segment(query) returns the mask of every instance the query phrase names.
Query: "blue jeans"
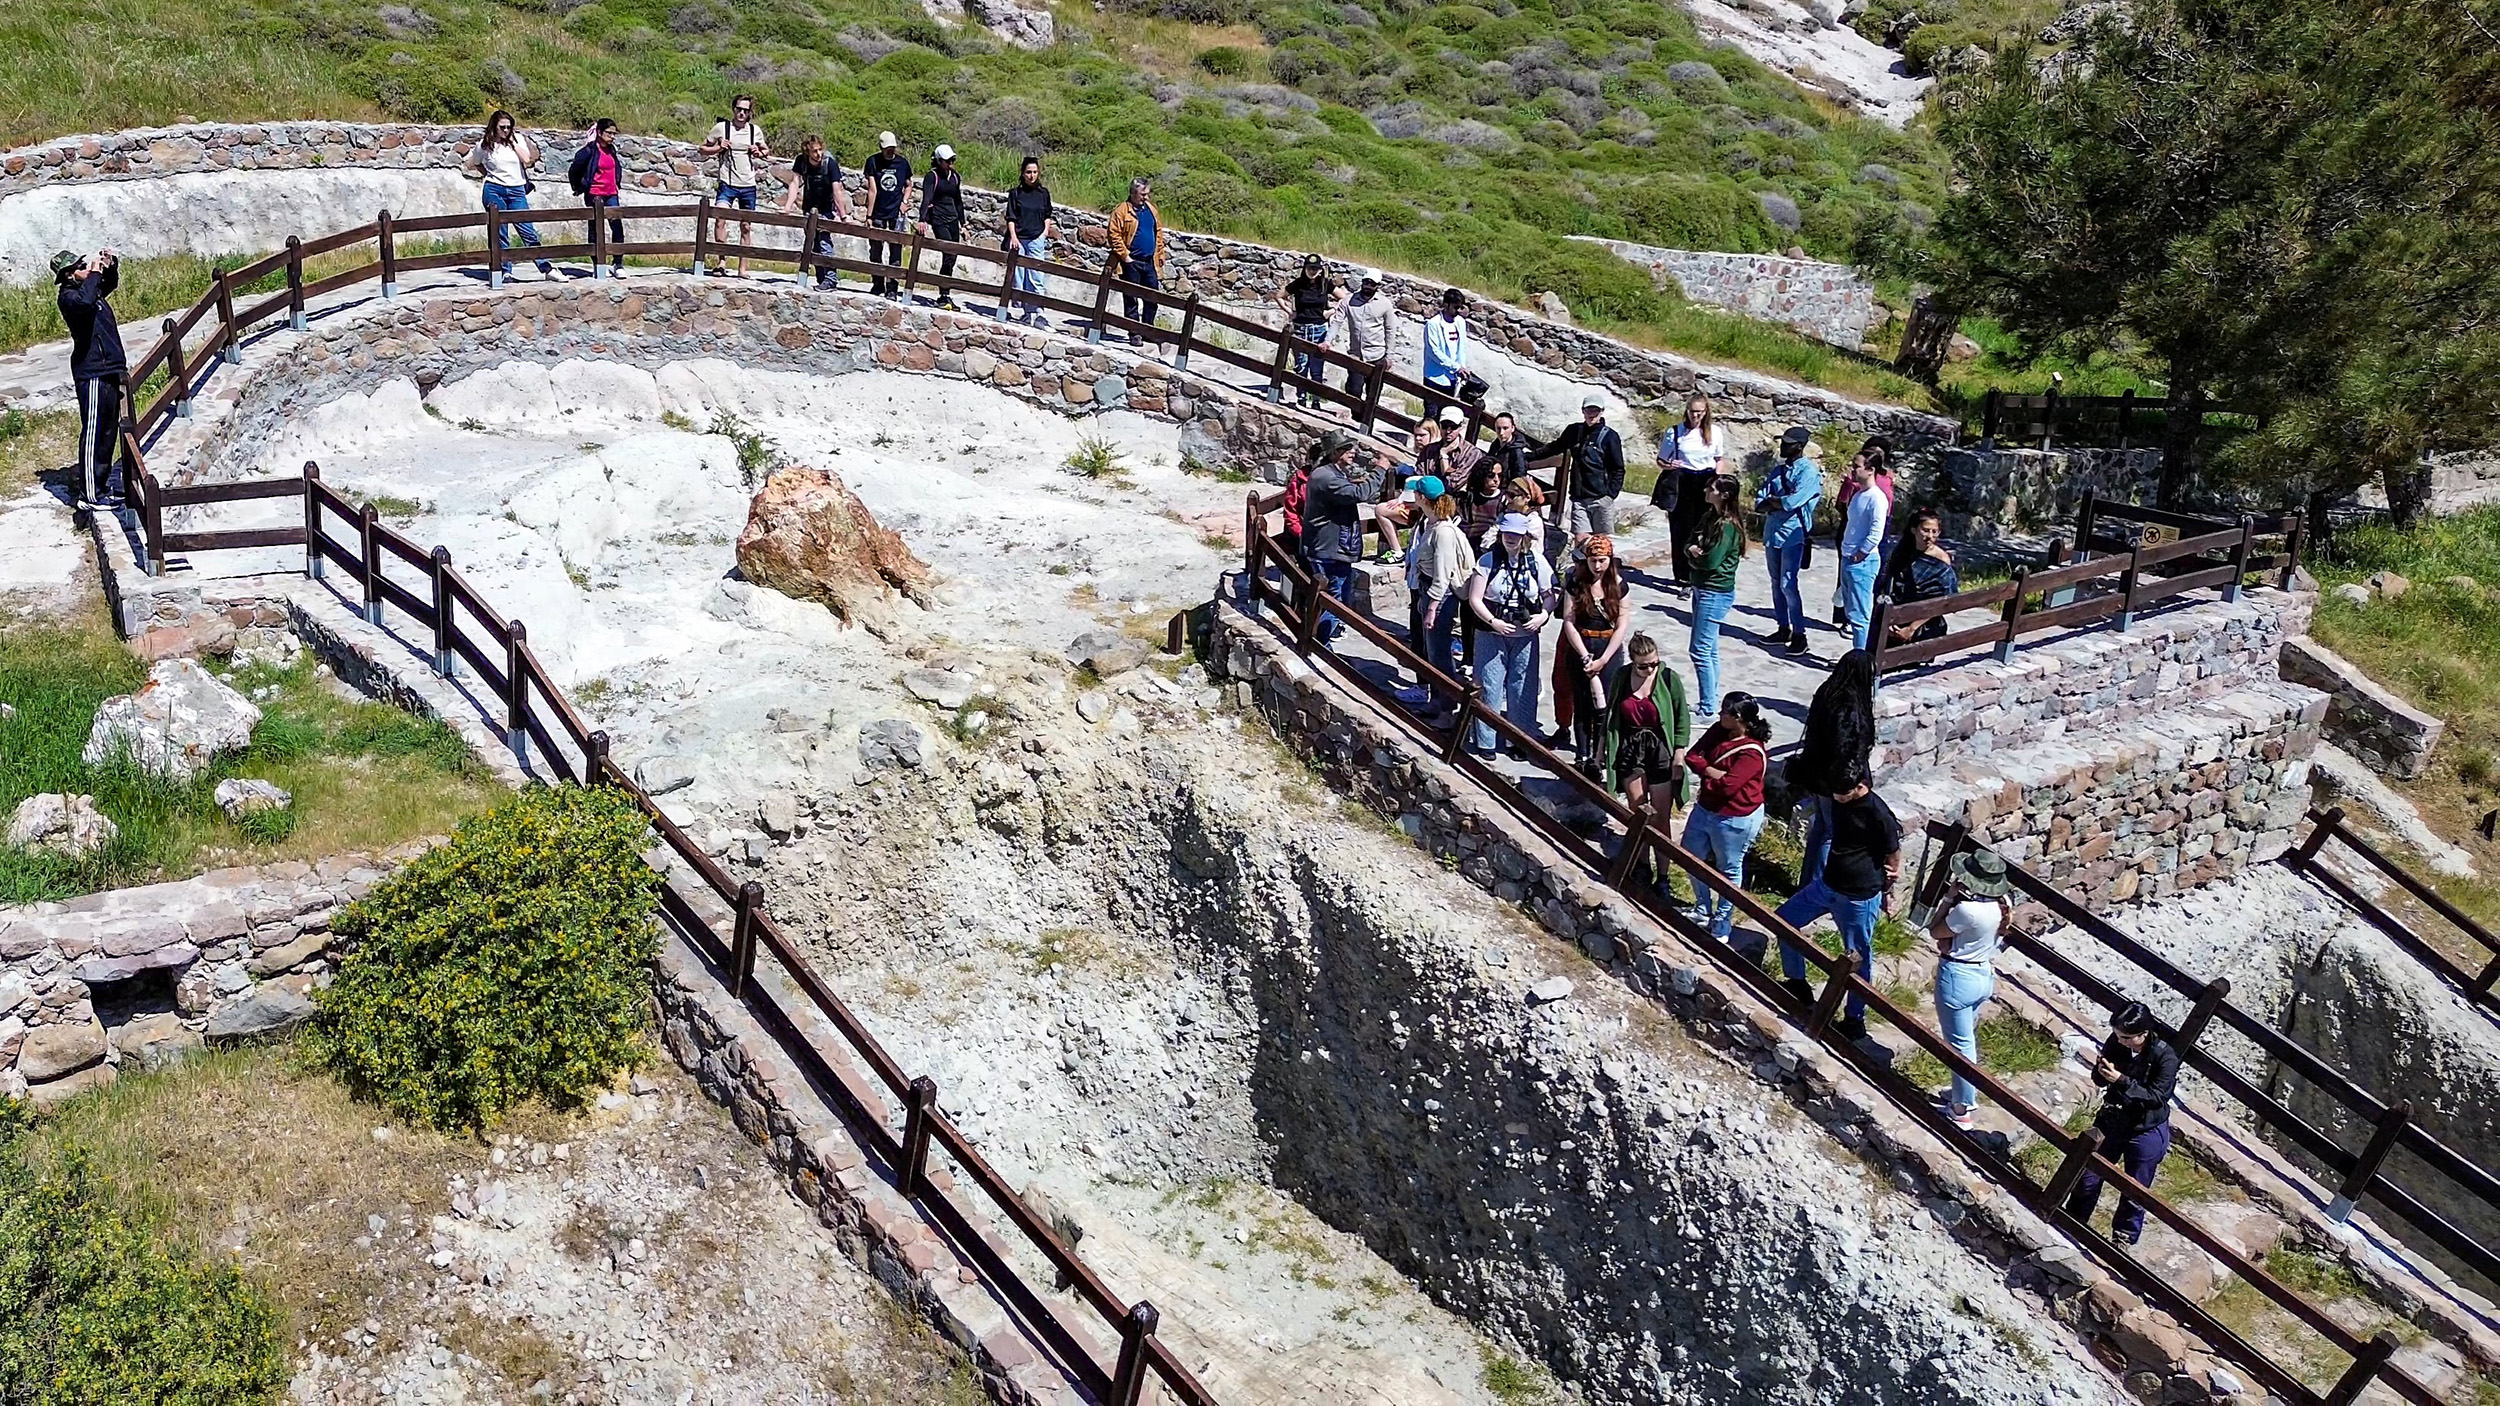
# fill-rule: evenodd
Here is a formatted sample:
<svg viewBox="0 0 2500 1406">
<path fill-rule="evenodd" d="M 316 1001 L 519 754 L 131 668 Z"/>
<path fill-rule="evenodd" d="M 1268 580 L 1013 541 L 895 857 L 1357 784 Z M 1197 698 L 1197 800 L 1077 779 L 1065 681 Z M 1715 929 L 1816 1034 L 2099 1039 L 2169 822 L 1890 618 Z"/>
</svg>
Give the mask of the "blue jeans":
<svg viewBox="0 0 2500 1406">
<path fill-rule="evenodd" d="M 1689 814 L 1681 841 L 1684 848 L 1716 869 L 1734 887 L 1742 888 L 1745 857 L 1763 829 L 1768 813 L 1759 807 L 1746 816 L 1727 816 L 1697 805 Z M 1733 901 L 1701 887 L 1700 906 L 1707 919 L 1712 936 L 1724 942 L 1730 936 L 1735 908 Z"/>
<path fill-rule="evenodd" d="M 526 186 L 507 186 L 489 182 L 484 184 L 484 208 L 497 211 L 524 211 L 529 209 Z M 502 272 L 509 273 L 512 263 L 502 257 L 508 246 L 504 229 L 516 230 L 524 246 L 535 248 L 542 244 L 533 222 L 519 222 L 498 227 L 494 234 L 493 251 Z M 542 273 L 551 271 L 551 264 L 543 258 L 536 262 Z"/>
<path fill-rule="evenodd" d="M 1798 881 L 1801 886 L 1816 882 L 1821 875 L 1829 849 L 1830 837 L 1828 821 L 1829 800 L 1822 795 L 1809 795 L 1805 801 L 1810 812 L 1802 845 Z"/>
<path fill-rule="evenodd" d="M 1352 573 L 1352 562 L 1342 560 L 1313 559 L 1306 563 L 1312 573 L 1320 577 L 1326 597 L 1342 603 L 1347 597 Z M 1323 616 L 1316 629 L 1315 638 L 1322 642 L 1332 642 L 1343 631 L 1343 626 L 1332 612 Z"/>
<path fill-rule="evenodd" d="M 1692 599 L 1690 648 L 1698 689 L 1696 703 L 1699 714 L 1706 717 L 1716 715 L 1719 707 L 1719 648 L 1722 623 L 1734 605 L 1734 594 L 1726 591 L 1696 591 Z"/>
<path fill-rule="evenodd" d="M 1871 981 L 1873 936 L 1882 901 L 1881 893 L 1860 899 L 1836 893 L 1818 878 L 1807 884 L 1777 909 L 1779 918 L 1800 930 L 1815 919 L 1828 914 L 1838 927 L 1846 953 L 1853 959 L 1859 976 Z M 1790 945 L 1781 946 L 1782 973 L 1790 980 L 1805 980 L 1809 969 L 1802 953 Z M 1862 995 L 1853 989 L 1848 995 L 1846 1014 L 1853 1019 L 1862 1019 L 1865 1005 Z"/>
<path fill-rule="evenodd" d="M 1428 626 L 1423 623 L 1427 608 L 1426 592 L 1419 589 L 1410 598 L 1409 644 L 1430 664 L 1445 674 L 1456 676 L 1453 647 L 1460 614 L 1465 608 L 1464 598 L 1456 592 L 1443 600 L 1436 621 Z M 1458 700 L 1446 697 L 1446 691 L 1426 683 L 1437 703 L 1455 707 Z"/>
<path fill-rule="evenodd" d="M 1324 381 L 1325 361 L 1298 344 L 1293 351 L 1293 367 L 1296 375 L 1314 381 Z M 1299 342 L 1325 346 L 1328 340 L 1328 327 L 1325 323 L 1315 324 L 1292 323 L 1291 334 Z M 1306 389 L 1296 388 L 1296 398 L 1304 404 L 1318 404 L 1318 398 Z"/>
<path fill-rule="evenodd" d="M 1875 581 L 1881 565 L 1880 556 L 1871 552 L 1863 561 L 1851 562 L 1844 560 L 1841 565 L 1840 576 L 1844 608 L 1852 632 L 1854 649 L 1867 649 L 1871 624 Z"/>
<path fill-rule="evenodd" d="M 1802 601 L 1800 577 L 1808 539 L 1801 535 L 1794 539 L 1765 549 L 1770 568 L 1775 624 L 1782 630 L 1792 631 L 1801 639 L 1806 631 L 1807 616 Z"/>
<path fill-rule="evenodd" d="M 615 195 L 584 195 L 584 204 L 594 208 L 614 208 L 620 205 L 622 197 Z M 620 244 L 625 241 L 624 222 L 617 219 L 607 220 L 609 243 Z M 589 224 L 587 239 L 596 240 L 598 221 L 594 218 Z M 622 265 L 622 255 L 612 255 L 612 262 L 619 269 Z"/>
<path fill-rule="evenodd" d="M 1015 286 L 1018 292 L 1037 296 L 1045 294 L 1045 275 L 1040 271 L 1019 264 L 1015 276 Z M 1049 250 L 1048 238 L 1019 240 L 1018 251 L 1023 257 L 1033 259 L 1047 259 Z M 1039 304 L 1027 299 L 1019 299 L 1019 305 L 1025 313 L 1032 314 L 1041 312 Z"/>
<path fill-rule="evenodd" d="M 1485 707 L 1504 716 L 1522 730 L 1532 733 L 1537 729 L 1540 636 L 1523 630 L 1505 637 L 1488 627 L 1478 628 L 1478 678 Z M 1472 729 L 1472 743 L 1480 753 L 1495 749 L 1498 736 L 1488 723 L 1477 722 Z"/>
<path fill-rule="evenodd" d="M 2104 1144 L 2103 1155 L 2122 1164 L 2130 1178 L 2149 1188 L 2154 1183 L 2158 1167 L 2170 1148 L 2171 1130 L 2168 1120 L 2125 1139 L 2111 1139 Z M 2066 1213 L 2078 1220 L 2088 1220 L 2097 1204 L 2104 1179 L 2095 1171 L 2084 1172 L 2066 1203 Z M 2140 1236 L 2145 1214 L 2143 1207 L 2122 1191 L 2113 1219 L 2113 1233 L 2124 1242 L 2132 1243 Z"/>
<path fill-rule="evenodd" d="M 1980 1057 L 1976 1037 L 1980 1010 L 1993 995 L 1995 979 L 1991 962 L 1938 961 L 1933 989 L 1943 1035 L 1954 1049 L 1975 1064 Z M 1952 1078 L 1951 1098 L 1954 1104 L 1966 1109 L 1977 1103 L 1978 1088 L 1957 1071 Z"/>
</svg>

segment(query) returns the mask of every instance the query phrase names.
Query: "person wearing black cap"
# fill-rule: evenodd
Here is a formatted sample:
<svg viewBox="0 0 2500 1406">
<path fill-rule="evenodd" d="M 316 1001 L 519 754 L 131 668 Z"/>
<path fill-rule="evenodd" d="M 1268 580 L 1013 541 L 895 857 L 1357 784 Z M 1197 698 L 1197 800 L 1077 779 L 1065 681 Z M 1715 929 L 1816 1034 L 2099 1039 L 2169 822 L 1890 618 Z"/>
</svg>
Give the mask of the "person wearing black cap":
<svg viewBox="0 0 2500 1406">
<path fill-rule="evenodd" d="M 1822 472 L 1811 454 L 1811 432 L 1801 425 L 1784 431 L 1779 444 L 1779 463 L 1766 477 L 1756 496 L 1756 506 L 1764 515 L 1763 542 L 1771 571 L 1775 623 L 1779 629 L 1766 643 L 1785 646 L 1791 656 L 1807 653 L 1807 618 L 1803 608 L 1800 576 L 1823 491 Z"/>
<path fill-rule="evenodd" d="M 1276 300 L 1289 311 L 1291 335 L 1301 343 L 1324 347 L 1328 339 L 1329 325 L 1345 294 L 1326 273 L 1323 260 L 1315 254 L 1305 256 L 1299 275 L 1282 286 Z M 1297 346 L 1294 352 L 1294 374 L 1314 382 L 1321 380 L 1325 364 L 1316 354 Z M 1306 387 L 1297 388 L 1296 401 L 1305 408 L 1317 408 L 1321 402 L 1317 394 Z"/>
<path fill-rule="evenodd" d="M 870 199 L 869 222 L 875 227 L 899 233 L 903 227 L 903 209 L 913 175 L 911 164 L 899 150 L 897 135 L 890 130 L 879 134 L 879 150 L 868 158 L 861 168 Z M 868 247 L 869 262 L 899 267 L 904 249 L 900 239 L 889 242 L 871 241 Z M 872 281 L 871 294 L 900 300 L 903 282 L 897 277 L 874 277 Z"/>
<path fill-rule="evenodd" d="M 955 166 L 955 153 L 950 144 L 941 143 L 934 148 L 932 168 L 923 176 L 918 230 L 921 235 L 952 243 L 961 240 L 963 212 L 961 177 Z M 942 278 L 953 277 L 959 255 L 950 250 L 942 254 L 939 273 Z M 936 306 L 943 310 L 957 310 L 949 289 L 941 288 Z"/>
<path fill-rule="evenodd" d="M 2102 1106 L 2092 1125 L 2104 1134 L 2103 1155 L 2122 1164 L 2130 1180 L 2149 1189 L 2171 1145 L 2170 1110 L 2181 1062 L 2177 1051 L 2154 1029 L 2151 1013 L 2142 1002 L 2130 1002 L 2111 1016 L 2111 1035 L 2090 1072 L 2102 1091 Z M 2130 1246 L 2140 1239 L 2145 1213 L 2143 1207 L 2122 1189 L 2112 1222 L 2113 1239 Z M 2089 1221 L 2099 1199 L 2103 1178 L 2095 1171 L 2086 1169 L 2066 1203 L 2066 1213 L 2079 1221 Z"/>
<path fill-rule="evenodd" d="M 107 248 L 87 257 L 65 249 L 53 255 L 49 265 L 56 279 L 58 310 L 71 335 L 71 369 L 81 417 L 79 456 L 81 504 L 91 505 L 109 501 L 127 367 L 117 320 L 108 300 L 118 286 L 118 256 Z"/>
</svg>

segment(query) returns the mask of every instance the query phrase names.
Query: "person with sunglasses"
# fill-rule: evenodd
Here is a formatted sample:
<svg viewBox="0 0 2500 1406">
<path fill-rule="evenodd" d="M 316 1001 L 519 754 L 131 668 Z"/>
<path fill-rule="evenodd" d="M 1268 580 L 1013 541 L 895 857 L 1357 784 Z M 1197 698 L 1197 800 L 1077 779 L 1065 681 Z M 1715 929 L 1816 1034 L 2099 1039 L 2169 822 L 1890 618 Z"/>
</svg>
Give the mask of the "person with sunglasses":
<svg viewBox="0 0 2500 1406">
<path fill-rule="evenodd" d="M 715 124 L 700 149 L 702 156 L 719 158 L 716 203 L 750 212 L 757 208 L 758 163 L 771 159 L 770 143 L 754 120 L 754 98 L 741 94 L 733 97 L 730 117 Z M 734 276 L 745 277 L 746 249 L 752 245 L 752 222 L 741 218 L 739 225 L 741 250 Z M 728 243 L 728 217 L 716 217 L 713 237 L 716 248 Z M 716 276 L 730 276 L 725 259 L 716 251 L 711 271 Z"/>
</svg>

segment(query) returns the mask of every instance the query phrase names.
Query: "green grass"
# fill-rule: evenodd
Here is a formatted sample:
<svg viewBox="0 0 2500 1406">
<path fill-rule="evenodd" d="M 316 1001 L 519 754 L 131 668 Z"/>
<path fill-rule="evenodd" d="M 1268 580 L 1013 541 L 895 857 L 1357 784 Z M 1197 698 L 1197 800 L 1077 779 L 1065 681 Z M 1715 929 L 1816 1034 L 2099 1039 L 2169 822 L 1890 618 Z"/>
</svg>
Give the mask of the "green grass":
<svg viewBox="0 0 2500 1406">
<path fill-rule="evenodd" d="M 854 162 L 879 127 L 893 127 L 913 153 L 950 140 L 970 181 L 1004 187 L 1024 151 L 1040 153 L 1059 199 L 1099 210 L 1120 198 L 1133 174 L 1151 175 L 1172 226 L 1326 251 L 1520 300 L 1551 289 L 1583 323 L 1639 341 L 1859 393 L 1924 399 L 1907 381 L 1785 329 L 1690 308 L 1637 267 L 1564 236 L 1588 233 L 1674 247 L 1766 251 L 1788 246 L 1909 276 L 1921 231 L 1946 196 L 1946 166 L 1931 137 L 1847 115 L 1731 50 L 1709 46 L 1681 11 L 1636 0 L 1532 0 L 1504 6 L 1345 4 L 1338 0 L 1136 0 L 1059 14 L 1060 43 L 1034 54 L 1003 47 L 974 26 L 941 29 L 911 0 L 598 0 L 588 6 L 433 0 L 413 27 L 360 0 L 242 0 L 208 15 L 132 0 L 20 0 L 0 23 L 13 75 L 0 100 L 0 139 L 9 143 L 187 118 L 248 120 L 309 115 L 473 122 L 501 104 L 529 125 L 576 131 L 589 116 L 614 115 L 630 132 L 699 137 L 738 90 L 752 90 L 776 147 L 816 130 Z M 1794 229 L 1766 214 L 1763 196 L 1796 214 Z"/>
<path fill-rule="evenodd" d="M 319 683 L 308 655 L 292 668 L 242 670 L 232 682 L 245 690 L 273 687 L 251 747 L 182 787 L 122 765 L 87 766 L 79 757 L 97 705 L 144 683 L 147 668 L 102 630 L 26 623 L 0 632 L 0 691 L 19 711 L 0 725 L 0 811 L 40 792 L 90 793 L 120 832 L 107 848 L 81 861 L 0 850 L 0 902 L 27 902 L 176 877 L 211 867 L 370 849 L 441 831 L 500 792 L 449 728 L 377 704 L 344 702 Z M 291 820 L 260 819 L 244 827 L 227 820 L 212 801 L 215 781 L 232 776 L 265 778 L 293 794 L 296 810 Z"/>
<path fill-rule="evenodd" d="M 1486 1390 L 1506 1406 L 1537 1406 L 1557 1398 L 1546 1376 L 1532 1367 L 1523 1365 L 1486 1344 L 1479 1347 L 1482 1356 L 1481 1381 Z"/>
<path fill-rule="evenodd" d="M 2063 1055 L 2057 1043 L 2043 1031 L 2013 1015 L 2001 1013 L 1983 1018 L 1977 1031 L 1981 1067 L 1999 1077 L 2040 1072 L 2054 1067 Z M 1895 1064 L 1896 1071 L 1921 1088 L 1942 1087 L 1952 1076 L 1944 1062 L 1921 1048 Z"/>
</svg>

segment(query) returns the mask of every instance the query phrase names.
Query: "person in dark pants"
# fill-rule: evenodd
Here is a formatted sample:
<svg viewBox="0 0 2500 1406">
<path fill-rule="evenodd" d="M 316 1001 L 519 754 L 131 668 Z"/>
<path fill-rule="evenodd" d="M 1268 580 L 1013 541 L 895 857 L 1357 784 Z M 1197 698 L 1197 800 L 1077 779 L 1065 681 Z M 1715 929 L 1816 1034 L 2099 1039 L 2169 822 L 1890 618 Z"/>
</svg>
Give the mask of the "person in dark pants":
<svg viewBox="0 0 2500 1406">
<path fill-rule="evenodd" d="M 1348 596 L 1353 566 L 1360 556 L 1360 505 L 1363 498 L 1350 475 L 1357 446 L 1352 437 L 1333 431 L 1323 441 L 1323 454 L 1309 479 L 1303 516 L 1304 550 L 1309 568 L 1323 577 L 1326 595 L 1341 603 Z M 1343 628 L 1332 612 L 1322 619 L 1315 635 L 1323 642 L 1333 641 Z"/>
<path fill-rule="evenodd" d="M 2102 1106 L 2092 1125 L 2104 1134 L 2103 1155 L 2122 1164 L 2130 1180 L 2149 1189 L 2171 1145 L 2170 1109 L 2181 1061 L 2175 1049 L 2152 1029 L 2152 1014 L 2142 1002 L 2130 1002 L 2112 1015 L 2112 1034 L 2092 1069 L 2093 1079 L 2102 1089 Z M 2141 1238 L 2145 1208 L 2122 1189 L 2113 1218 L 2113 1238 L 2131 1246 Z M 2065 1204 L 2066 1213 L 2078 1221 L 2088 1221 L 2097 1204 L 2104 1180 L 2096 1171 L 2086 1170 Z"/>
<path fill-rule="evenodd" d="M 615 147 L 616 121 L 602 117 L 593 123 L 587 139 L 571 160 L 568 177 L 572 190 L 587 206 L 615 208 L 621 204 L 622 161 Z M 625 241 L 624 222 L 612 218 L 607 221 L 609 242 L 618 245 Z M 595 218 L 588 223 L 587 239 L 596 242 L 599 221 Z M 621 272 L 623 255 L 612 255 L 612 266 Z"/>
<path fill-rule="evenodd" d="M 933 165 L 923 178 L 918 230 L 923 235 L 952 243 L 960 240 L 962 233 L 963 209 L 961 176 L 956 168 L 954 148 L 942 142 L 935 148 Z M 958 255 L 949 250 L 941 256 L 940 277 L 952 277 L 957 264 Z M 941 288 L 936 307 L 951 311 L 957 308 L 949 289 Z"/>
<path fill-rule="evenodd" d="M 879 134 L 880 150 L 865 162 L 863 172 L 870 199 L 869 223 L 879 228 L 899 232 L 903 229 L 903 208 L 913 175 L 909 160 L 899 152 L 896 134 L 888 130 Z M 904 245 L 898 241 L 869 243 L 869 261 L 899 267 Z M 902 281 L 894 277 L 872 278 L 871 294 L 897 299 L 902 298 Z"/>
<path fill-rule="evenodd" d="M 811 133 L 804 139 L 800 155 L 794 161 L 784 195 L 782 213 L 787 214 L 802 211 L 847 222 L 851 219 L 851 205 L 843 184 L 844 174 L 837 158 L 829 152 L 822 135 Z M 830 258 L 835 251 L 832 232 L 820 229 L 814 236 L 812 254 Z M 830 291 L 838 286 L 838 272 L 828 265 L 817 269 L 816 288 Z"/>
<path fill-rule="evenodd" d="M 127 366 L 117 320 L 108 300 L 118 286 L 118 256 L 107 248 L 87 257 L 63 249 L 49 261 L 57 283 L 57 308 L 72 337 L 71 369 L 81 416 L 79 456 L 81 507 L 119 502 L 113 479 Z"/>
<path fill-rule="evenodd" d="M 1880 914 L 1886 910 L 1902 864 L 1901 827 L 1885 801 L 1871 790 L 1862 769 L 1841 777 L 1828 799 L 1828 846 L 1819 875 L 1805 882 L 1776 912 L 1781 921 L 1800 929 L 1826 914 L 1834 920 L 1847 955 L 1862 978 L 1872 979 L 1873 938 Z M 1811 1004 L 1817 994 L 1807 978 L 1807 964 L 1802 952 L 1783 943 L 1780 954 L 1785 988 L 1802 1003 Z M 1854 989 L 1846 997 L 1846 1014 L 1834 1027 L 1848 1040 L 1866 1039 L 1863 996 Z"/>
<path fill-rule="evenodd" d="M 1698 393 L 1689 398 L 1684 418 L 1663 436 L 1657 452 L 1659 478 L 1651 499 L 1653 505 L 1666 509 L 1669 518 L 1674 580 L 1680 586 L 1691 585 L 1695 559 L 1687 551 L 1704 516 L 1711 510 L 1706 493 L 1719 474 L 1725 456 L 1708 397 Z"/>
<path fill-rule="evenodd" d="M 1153 326 L 1160 308 L 1151 296 L 1141 296 L 1135 288 L 1158 290 L 1165 249 L 1162 221 L 1151 200 L 1151 184 L 1145 177 L 1133 178 L 1127 201 L 1113 209 L 1108 221 L 1107 240 L 1112 258 L 1120 262 L 1118 277 L 1131 286 L 1122 288 L 1124 317 Z M 1128 334 L 1131 345 L 1139 345 L 1145 339 L 1134 329 Z"/>
</svg>

